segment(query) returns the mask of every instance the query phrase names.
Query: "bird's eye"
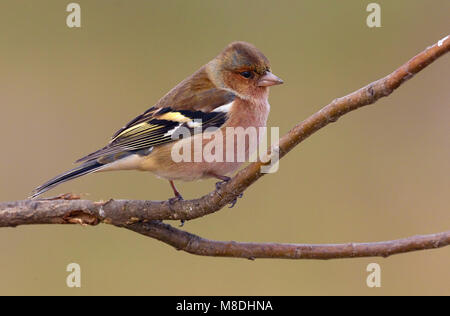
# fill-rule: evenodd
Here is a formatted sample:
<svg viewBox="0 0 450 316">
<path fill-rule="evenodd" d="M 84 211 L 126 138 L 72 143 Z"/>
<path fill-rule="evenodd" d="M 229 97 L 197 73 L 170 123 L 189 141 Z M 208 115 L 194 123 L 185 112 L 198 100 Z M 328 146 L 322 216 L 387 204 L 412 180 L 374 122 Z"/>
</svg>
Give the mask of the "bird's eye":
<svg viewBox="0 0 450 316">
<path fill-rule="evenodd" d="M 250 71 L 243 71 L 245 72 L 242 72 L 239 74 L 245 78 L 249 78 L 252 77 L 252 72 Z"/>
</svg>

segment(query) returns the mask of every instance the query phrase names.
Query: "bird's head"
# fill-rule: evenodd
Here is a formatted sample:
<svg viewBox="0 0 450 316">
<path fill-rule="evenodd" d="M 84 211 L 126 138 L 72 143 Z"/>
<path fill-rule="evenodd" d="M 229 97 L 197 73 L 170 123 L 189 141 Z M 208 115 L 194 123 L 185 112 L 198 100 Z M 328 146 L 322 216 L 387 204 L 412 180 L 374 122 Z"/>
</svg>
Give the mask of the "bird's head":
<svg viewBox="0 0 450 316">
<path fill-rule="evenodd" d="M 231 91 L 241 98 L 252 98 L 267 95 L 268 87 L 284 83 L 280 78 L 271 73 L 269 61 L 257 48 L 250 44 L 245 42 L 233 42 L 226 47 L 220 54 L 209 63 L 207 67 L 211 80 L 220 88 Z"/>
</svg>

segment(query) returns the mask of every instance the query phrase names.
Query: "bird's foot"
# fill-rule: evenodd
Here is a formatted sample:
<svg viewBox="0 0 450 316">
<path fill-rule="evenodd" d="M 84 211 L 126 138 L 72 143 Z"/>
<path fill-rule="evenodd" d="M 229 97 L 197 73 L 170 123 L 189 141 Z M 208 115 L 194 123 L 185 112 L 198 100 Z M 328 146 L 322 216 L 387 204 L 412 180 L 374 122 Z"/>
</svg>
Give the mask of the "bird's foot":
<svg viewBox="0 0 450 316">
<path fill-rule="evenodd" d="M 235 199 L 230 202 L 229 208 L 233 208 L 237 202 L 238 197 L 239 198 L 242 198 L 243 197 L 243 193 L 240 193 Z"/>
<path fill-rule="evenodd" d="M 220 190 L 224 184 L 228 183 L 231 179 L 230 177 L 225 176 L 221 176 L 220 178 L 222 181 L 217 182 L 215 186 L 216 186 L 216 190 Z M 230 204 L 229 208 L 233 208 L 237 202 L 237 199 L 243 197 L 243 193 L 240 193 L 235 199 L 230 202 Z M 216 177 L 218 177 L 217 175 Z"/>
<path fill-rule="evenodd" d="M 215 184 L 216 190 L 220 190 L 222 186 L 230 181 L 231 179 L 232 178 L 228 177 L 223 176 L 222 181 L 220 181 Z"/>
<path fill-rule="evenodd" d="M 175 197 L 170 198 L 168 201 L 170 205 L 172 205 L 176 203 L 177 202 L 182 201 L 184 200 L 182 196 L 178 193 Z M 185 220 L 180 220 L 180 224 L 179 227 L 183 227 L 185 222 Z"/>
<path fill-rule="evenodd" d="M 182 194 L 180 194 L 176 195 L 176 196 L 169 199 L 168 200 L 169 204 L 173 205 L 174 204 L 177 202 L 182 201 L 184 200 L 182 196 L 180 195 Z"/>
</svg>

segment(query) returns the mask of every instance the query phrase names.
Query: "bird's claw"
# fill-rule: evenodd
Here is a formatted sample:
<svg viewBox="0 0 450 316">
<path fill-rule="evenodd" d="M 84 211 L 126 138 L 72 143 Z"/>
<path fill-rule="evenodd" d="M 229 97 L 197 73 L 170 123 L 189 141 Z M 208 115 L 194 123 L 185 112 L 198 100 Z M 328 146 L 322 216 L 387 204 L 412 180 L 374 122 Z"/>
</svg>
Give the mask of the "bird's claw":
<svg viewBox="0 0 450 316">
<path fill-rule="evenodd" d="M 177 202 L 184 200 L 182 196 L 180 195 L 182 194 L 180 194 L 173 197 L 168 200 L 169 204 L 172 205 L 176 203 Z M 185 222 L 185 220 L 180 220 L 180 224 L 179 227 L 183 227 Z"/>
<path fill-rule="evenodd" d="M 219 181 L 218 183 L 217 181 L 215 185 L 216 189 L 216 190 L 220 190 L 220 189 L 224 183 L 224 181 Z"/>
<path fill-rule="evenodd" d="M 180 195 L 176 195 L 178 196 L 173 197 L 168 200 L 169 204 L 173 205 L 174 204 L 177 202 L 184 200 L 182 196 Z"/>
<path fill-rule="evenodd" d="M 224 185 L 230 181 L 231 179 L 229 178 L 227 179 L 222 181 L 216 182 L 215 186 L 216 188 L 216 190 L 220 190 L 222 187 Z"/>
<path fill-rule="evenodd" d="M 229 208 L 233 208 L 237 202 L 238 197 L 239 198 L 242 198 L 243 197 L 243 193 L 240 193 L 235 199 L 230 202 L 230 204 Z"/>
<path fill-rule="evenodd" d="M 220 190 L 224 184 L 228 183 L 228 182 L 232 179 L 227 177 L 227 178 L 222 181 L 216 182 L 215 187 L 216 185 L 216 190 Z M 237 202 L 238 197 L 239 198 L 242 198 L 243 194 L 244 193 L 240 193 L 235 199 L 230 202 L 230 204 L 229 208 L 233 208 Z"/>
</svg>

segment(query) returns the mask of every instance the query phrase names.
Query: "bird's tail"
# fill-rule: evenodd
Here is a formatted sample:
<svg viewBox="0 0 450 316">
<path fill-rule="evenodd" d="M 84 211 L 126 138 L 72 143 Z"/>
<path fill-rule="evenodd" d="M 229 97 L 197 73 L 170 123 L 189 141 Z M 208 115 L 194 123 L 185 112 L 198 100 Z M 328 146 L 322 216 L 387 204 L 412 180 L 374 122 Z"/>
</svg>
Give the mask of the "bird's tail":
<svg viewBox="0 0 450 316">
<path fill-rule="evenodd" d="M 38 196 L 56 186 L 60 184 L 65 182 L 87 174 L 97 171 L 105 165 L 95 160 L 92 161 L 89 161 L 56 177 L 48 181 L 37 188 L 33 190 L 32 194 L 30 198 L 34 198 Z"/>
</svg>

